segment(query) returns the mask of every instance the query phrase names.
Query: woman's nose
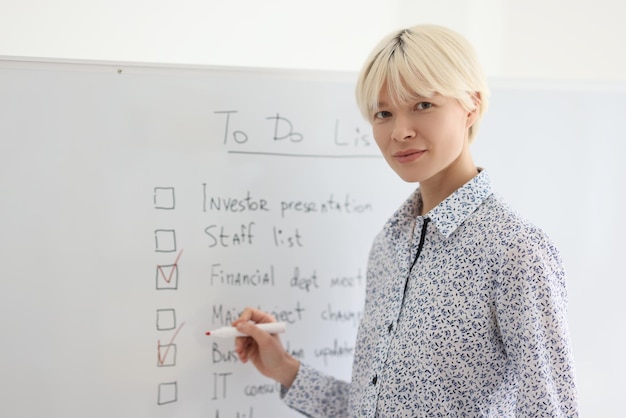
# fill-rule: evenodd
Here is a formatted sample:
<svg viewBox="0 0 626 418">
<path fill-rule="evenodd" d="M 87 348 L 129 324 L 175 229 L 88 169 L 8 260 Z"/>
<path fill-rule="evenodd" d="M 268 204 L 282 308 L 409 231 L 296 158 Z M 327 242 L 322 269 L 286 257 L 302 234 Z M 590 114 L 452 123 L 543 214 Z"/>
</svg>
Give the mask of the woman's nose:
<svg viewBox="0 0 626 418">
<path fill-rule="evenodd" d="M 394 121 L 394 126 L 392 132 L 392 139 L 398 141 L 406 141 L 410 140 L 414 138 L 416 134 L 415 128 L 409 119 L 404 117 L 396 117 Z"/>
</svg>

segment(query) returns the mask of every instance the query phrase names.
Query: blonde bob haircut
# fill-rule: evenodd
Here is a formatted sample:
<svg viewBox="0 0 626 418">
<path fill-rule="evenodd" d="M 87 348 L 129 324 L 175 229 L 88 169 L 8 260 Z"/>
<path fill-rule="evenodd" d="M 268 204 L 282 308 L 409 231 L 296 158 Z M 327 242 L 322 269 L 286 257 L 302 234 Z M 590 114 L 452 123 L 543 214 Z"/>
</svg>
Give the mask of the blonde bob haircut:
<svg viewBox="0 0 626 418">
<path fill-rule="evenodd" d="M 475 139 L 479 124 L 486 109 L 489 92 L 483 71 L 473 47 L 465 38 L 450 29 L 433 25 L 419 25 L 388 34 L 372 51 L 361 71 L 357 82 L 356 91 L 357 102 L 361 112 L 368 121 L 372 122 L 374 113 L 378 110 L 379 96 L 382 89 L 386 88 L 389 96 L 400 104 L 407 104 L 421 97 L 431 97 L 436 94 L 457 99 L 466 111 L 478 111 L 477 119 L 469 129 L 469 143 Z"/>
</svg>

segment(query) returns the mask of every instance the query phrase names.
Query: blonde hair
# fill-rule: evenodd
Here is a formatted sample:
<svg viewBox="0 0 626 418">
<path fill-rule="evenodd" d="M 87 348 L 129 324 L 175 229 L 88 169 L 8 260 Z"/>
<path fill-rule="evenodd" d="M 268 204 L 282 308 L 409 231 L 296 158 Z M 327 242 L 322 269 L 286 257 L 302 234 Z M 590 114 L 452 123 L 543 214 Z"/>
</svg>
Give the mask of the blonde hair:
<svg viewBox="0 0 626 418">
<path fill-rule="evenodd" d="M 382 88 L 386 88 L 389 95 L 399 103 L 409 103 L 418 97 L 431 97 L 436 94 L 457 99 L 466 111 L 478 111 L 478 117 L 469 130 L 469 142 L 473 141 L 477 133 L 479 124 L 486 109 L 489 92 L 483 71 L 474 49 L 470 43 L 458 33 L 443 27 L 432 25 L 420 25 L 393 32 L 384 38 L 372 51 L 359 75 L 356 88 L 357 103 L 363 116 L 370 122 L 378 107 L 379 97 Z"/>
</svg>

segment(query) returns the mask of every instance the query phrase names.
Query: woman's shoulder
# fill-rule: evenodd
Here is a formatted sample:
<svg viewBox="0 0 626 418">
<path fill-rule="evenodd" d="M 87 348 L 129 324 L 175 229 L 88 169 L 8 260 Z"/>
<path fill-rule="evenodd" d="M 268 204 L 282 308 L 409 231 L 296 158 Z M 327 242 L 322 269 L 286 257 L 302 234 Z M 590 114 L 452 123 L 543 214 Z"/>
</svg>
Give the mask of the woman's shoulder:
<svg viewBox="0 0 626 418">
<path fill-rule="evenodd" d="M 524 216 L 501 197 L 494 194 L 487 199 L 477 212 L 473 222 L 483 231 L 483 238 L 486 245 L 499 248 L 502 253 L 510 253 L 525 254 L 530 257 L 539 253 L 546 254 L 559 259 L 559 253 L 550 236 L 539 226 Z"/>
<path fill-rule="evenodd" d="M 500 196 L 494 193 L 485 200 L 477 212 L 477 221 L 490 225 L 490 229 L 500 229 L 506 231 L 514 231 L 529 234 L 543 234 L 543 230 L 538 226 L 514 208 L 505 200 Z"/>
</svg>

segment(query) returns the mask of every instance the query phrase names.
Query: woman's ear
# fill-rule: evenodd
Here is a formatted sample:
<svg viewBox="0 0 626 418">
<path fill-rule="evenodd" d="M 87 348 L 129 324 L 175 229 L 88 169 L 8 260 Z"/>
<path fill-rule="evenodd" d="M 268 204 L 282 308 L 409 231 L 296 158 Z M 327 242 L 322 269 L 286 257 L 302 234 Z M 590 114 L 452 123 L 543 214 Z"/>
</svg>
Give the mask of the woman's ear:
<svg viewBox="0 0 626 418">
<path fill-rule="evenodd" d="M 467 113 L 467 121 L 466 125 L 468 129 L 474 124 L 478 117 L 480 108 L 481 98 L 480 92 L 473 92 L 471 96 L 474 106 L 472 110 Z"/>
</svg>

